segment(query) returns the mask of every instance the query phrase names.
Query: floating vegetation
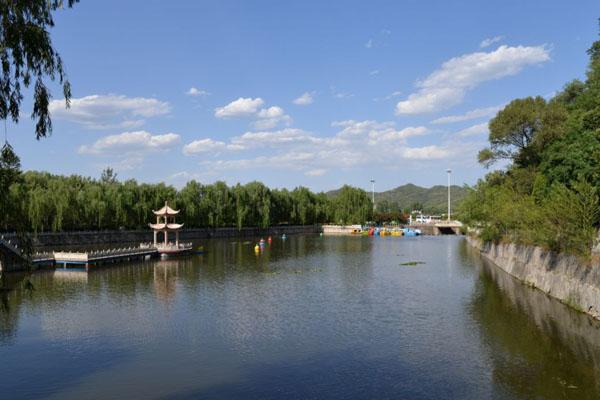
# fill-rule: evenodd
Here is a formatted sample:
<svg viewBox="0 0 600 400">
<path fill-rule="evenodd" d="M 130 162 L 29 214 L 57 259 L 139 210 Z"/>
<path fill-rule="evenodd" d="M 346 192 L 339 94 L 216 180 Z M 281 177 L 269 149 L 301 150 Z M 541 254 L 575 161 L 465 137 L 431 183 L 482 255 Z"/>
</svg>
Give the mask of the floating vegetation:
<svg viewBox="0 0 600 400">
<path fill-rule="evenodd" d="M 425 264 L 425 262 L 421 261 L 408 261 L 410 262 L 406 262 L 399 264 L 402 266 L 416 266 L 421 264 Z"/>
</svg>

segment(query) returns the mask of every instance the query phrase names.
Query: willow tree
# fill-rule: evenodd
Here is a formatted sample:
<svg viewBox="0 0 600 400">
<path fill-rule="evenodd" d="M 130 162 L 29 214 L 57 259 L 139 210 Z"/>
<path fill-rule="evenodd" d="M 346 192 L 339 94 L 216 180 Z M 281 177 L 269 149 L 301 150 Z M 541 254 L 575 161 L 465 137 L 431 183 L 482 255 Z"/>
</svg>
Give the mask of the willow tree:
<svg viewBox="0 0 600 400">
<path fill-rule="evenodd" d="M 7 230 L 8 221 L 8 217 L 10 214 L 10 205 L 8 188 L 14 183 L 18 181 L 20 173 L 20 162 L 19 158 L 8 143 L 5 143 L 0 150 L 0 213 L 2 220 L 0 220 L 0 229 Z"/>
<path fill-rule="evenodd" d="M 54 25 L 53 12 L 65 6 L 71 7 L 80 0 L 12 0 L 0 2 L 0 59 L 2 70 L 0 77 L 0 119 L 11 118 L 16 124 L 19 120 L 20 110 L 23 97 L 22 90 L 33 85 L 33 109 L 30 116 L 36 123 L 35 131 L 37 140 L 46 136 L 52 132 L 52 124 L 49 109 L 51 94 L 47 86 L 47 80 L 58 81 L 62 86 L 63 94 L 67 107 L 70 103 L 71 91 L 61 57 L 52 44 L 49 31 Z"/>
</svg>

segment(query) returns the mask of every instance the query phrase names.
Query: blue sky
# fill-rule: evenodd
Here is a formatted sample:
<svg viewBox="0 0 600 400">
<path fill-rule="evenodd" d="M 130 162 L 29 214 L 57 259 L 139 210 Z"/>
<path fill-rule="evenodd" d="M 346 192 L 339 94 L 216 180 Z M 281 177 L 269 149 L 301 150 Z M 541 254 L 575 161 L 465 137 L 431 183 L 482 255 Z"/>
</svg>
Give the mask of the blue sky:
<svg viewBox="0 0 600 400">
<path fill-rule="evenodd" d="M 18 126 L 8 123 L 8 138 L 22 158 L 23 169 L 46 170 L 54 173 L 99 176 L 103 167 L 112 166 L 122 179 L 131 178 L 146 182 L 162 181 L 180 187 L 191 178 L 207 183 L 222 179 L 231 184 L 259 180 L 272 187 L 306 186 L 314 190 L 330 190 L 346 183 L 370 189 L 369 179 L 376 178 L 378 191 L 410 182 L 424 186 L 446 183 L 446 169 L 452 167 L 454 184 L 472 184 L 486 173 L 475 161 L 477 151 L 486 145 L 488 119 L 511 99 L 533 95 L 550 96 L 572 78 L 583 78 L 587 62 L 585 51 L 598 36 L 599 1 L 583 0 L 575 3 L 562 1 L 265 1 L 83 1 L 72 9 L 57 12 L 52 38 L 64 61 L 73 89 L 73 105 L 66 111 L 57 86 L 53 90 L 56 100 L 51 106 L 54 126 L 53 136 L 36 142 L 33 125 L 25 113 Z M 22 112 L 31 112 L 31 100 L 28 92 Z"/>
</svg>

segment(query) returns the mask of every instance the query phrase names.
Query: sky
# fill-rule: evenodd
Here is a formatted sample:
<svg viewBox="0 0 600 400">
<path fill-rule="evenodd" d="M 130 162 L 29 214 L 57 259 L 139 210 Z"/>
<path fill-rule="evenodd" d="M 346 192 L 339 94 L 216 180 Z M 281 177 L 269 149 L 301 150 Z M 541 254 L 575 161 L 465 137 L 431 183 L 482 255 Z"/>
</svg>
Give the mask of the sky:
<svg viewBox="0 0 600 400">
<path fill-rule="evenodd" d="M 54 97 L 50 106 L 54 129 L 51 137 L 37 141 L 31 119 L 31 91 L 26 91 L 20 123 L 7 122 L 7 137 L 21 158 L 23 169 L 99 177 L 103 168 L 112 167 L 121 179 L 133 178 L 142 182 L 165 182 L 182 188 L 191 179 L 207 184 L 221 179 L 230 184 L 261 181 L 272 188 L 304 186 L 316 191 L 329 190 L 348 184 L 369 189 L 374 178 L 377 192 L 409 183 L 427 187 L 447 183 L 446 169 L 451 168 L 453 184 L 473 184 L 487 172 L 476 161 L 477 152 L 486 146 L 488 120 L 511 99 L 537 95 L 549 98 L 571 80 L 584 77 L 587 64 L 586 49 L 597 39 L 600 4 L 597 0 L 563 1 L 481 0 L 465 1 L 321 1 L 229 0 L 207 1 L 82 1 L 72 9 L 58 10 L 50 36 L 63 59 L 72 88 L 72 106 L 67 110 L 58 85 L 51 85 Z"/>
</svg>

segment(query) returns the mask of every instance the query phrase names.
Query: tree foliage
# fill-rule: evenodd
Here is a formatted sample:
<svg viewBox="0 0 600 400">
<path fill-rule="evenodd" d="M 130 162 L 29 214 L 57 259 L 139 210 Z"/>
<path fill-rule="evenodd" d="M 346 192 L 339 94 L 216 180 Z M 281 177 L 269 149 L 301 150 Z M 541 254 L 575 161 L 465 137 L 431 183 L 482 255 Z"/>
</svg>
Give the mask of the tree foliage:
<svg viewBox="0 0 600 400">
<path fill-rule="evenodd" d="M 18 168 L 18 158 L 13 159 L 8 147 L 0 159 L 0 180 L 9 185 L 10 189 L 0 194 L 5 196 L 0 204 L 11 209 L 1 214 L 6 216 L 0 230 L 16 230 L 20 225 L 33 232 L 52 231 L 125 229 L 145 229 L 152 216 L 151 210 L 160 208 L 166 199 L 174 207 L 181 209 L 181 220 L 188 228 L 201 227 L 266 227 L 279 224 L 311 224 L 331 222 L 354 223 L 363 223 L 371 219 L 372 203 L 366 191 L 346 186 L 332 199 L 321 193 L 316 194 L 301 186 L 291 191 L 284 189 L 270 189 L 260 182 L 252 182 L 242 185 L 229 186 L 223 182 L 205 185 L 191 180 L 180 191 L 169 185 L 139 183 L 134 180 L 118 181 L 114 170 L 106 169 L 99 180 L 78 176 L 60 176 L 37 172 L 27 172 L 20 175 Z"/>
<path fill-rule="evenodd" d="M 596 41 L 589 50 L 590 61 L 585 81 L 574 80 L 566 85 L 562 91 L 548 101 L 540 97 L 513 100 L 490 121 L 489 147 L 479 153 L 479 161 L 488 166 L 498 159 L 507 159 L 511 162 L 505 171 L 495 171 L 489 174 L 473 188 L 461 208 L 461 214 L 465 222 L 478 229 L 483 240 L 502 240 L 543 246 L 556 251 L 589 257 L 600 221 L 600 205 L 599 201 L 600 185 L 600 41 Z"/>
<path fill-rule="evenodd" d="M 61 84 L 67 107 L 71 95 L 71 91 L 61 57 L 53 47 L 48 29 L 54 26 L 53 12 L 59 8 L 66 6 L 71 7 L 80 0 L 10 0 L 0 2 L 0 60 L 2 67 L 2 73 L 0 77 L 0 119 L 6 119 L 10 117 L 14 122 L 18 122 L 23 98 L 22 90 L 33 84 L 33 109 L 31 113 L 31 118 L 36 121 L 36 137 L 39 139 L 48 135 L 52 130 L 52 125 L 49 109 L 51 94 L 45 79 L 56 80 Z"/>
<path fill-rule="evenodd" d="M 479 152 L 479 161 L 487 166 L 501 159 L 509 159 L 519 166 L 529 166 L 539 163 L 539 155 L 546 143 L 561 136 L 563 132 L 563 126 L 567 118 L 566 110 L 562 104 L 557 102 L 548 103 L 540 96 L 513 100 L 490 121 L 489 126 L 490 133 L 489 137 L 490 147 Z"/>
</svg>

